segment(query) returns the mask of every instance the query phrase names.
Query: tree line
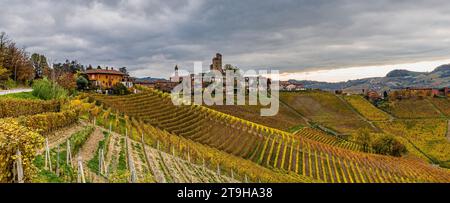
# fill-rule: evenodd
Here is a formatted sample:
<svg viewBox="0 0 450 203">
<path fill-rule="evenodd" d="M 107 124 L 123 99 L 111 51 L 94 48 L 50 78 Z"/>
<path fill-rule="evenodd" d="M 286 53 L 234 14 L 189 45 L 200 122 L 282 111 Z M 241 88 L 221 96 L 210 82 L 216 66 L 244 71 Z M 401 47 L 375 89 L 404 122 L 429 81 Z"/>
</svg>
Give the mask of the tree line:
<svg viewBox="0 0 450 203">
<path fill-rule="evenodd" d="M 34 80 L 47 78 L 49 80 L 56 83 L 67 90 L 73 90 L 77 89 L 77 81 L 84 80 L 82 81 L 87 81 L 87 77 L 83 74 L 85 70 L 94 69 L 91 65 L 86 66 L 81 64 L 75 60 L 70 60 L 66 59 L 63 63 L 55 63 L 53 64 L 47 60 L 46 56 L 38 53 L 29 54 L 24 48 L 20 48 L 5 32 L 0 32 L 0 89 L 8 89 L 16 87 L 18 85 L 30 86 L 34 81 Z M 126 67 L 118 68 L 118 70 L 126 74 L 128 73 Z M 96 69 L 101 69 L 101 67 L 97 65 Z M 79 78 L 83 76 L 86 80 Z"/>
</svg>

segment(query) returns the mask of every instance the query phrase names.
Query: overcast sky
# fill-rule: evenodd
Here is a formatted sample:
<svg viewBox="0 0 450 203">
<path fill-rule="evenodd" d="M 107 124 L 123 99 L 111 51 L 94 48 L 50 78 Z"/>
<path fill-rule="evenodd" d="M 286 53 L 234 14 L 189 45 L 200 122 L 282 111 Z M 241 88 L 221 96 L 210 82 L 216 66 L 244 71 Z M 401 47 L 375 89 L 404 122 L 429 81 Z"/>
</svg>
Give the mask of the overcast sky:
<svg viewBox="0 0 450 203">
<path fill-rule="evenodd" d="M 168 77 L 177 63 L 184 69 L 192 70 L 193 61 L 203 61 L 206 69 L 215 52 L 223 53 L 225 63 L 233 64 L 243 69 L 270 68 L 279 70 L 284 73 L 313 72 L 318 70 L 370 66 L 364 69 L 377 72 L 378 65 L 412 63 L 422 61 L 445 60 L 450 58 L 450 3 L 446 0 L 391 0 L 359 0 L 309 0 L 190 0 L 130 0 L 86 1 L 88 0 L 52 1 L 0 0 L 0 31 L 4 31 L 21 46 L 26 47 L 27 51 L 42 53 L 57 61 L 68 59 L 76 59 L 83 64 L 104 65 L 118 67 L 127 66 L 134 76 Z M 319 80 L 333 80 L 333 75 Z M 344 73 L 339 79 L 347 79 Z M 295 73 L 290 76 L 297 77 Z"/>
</svg>

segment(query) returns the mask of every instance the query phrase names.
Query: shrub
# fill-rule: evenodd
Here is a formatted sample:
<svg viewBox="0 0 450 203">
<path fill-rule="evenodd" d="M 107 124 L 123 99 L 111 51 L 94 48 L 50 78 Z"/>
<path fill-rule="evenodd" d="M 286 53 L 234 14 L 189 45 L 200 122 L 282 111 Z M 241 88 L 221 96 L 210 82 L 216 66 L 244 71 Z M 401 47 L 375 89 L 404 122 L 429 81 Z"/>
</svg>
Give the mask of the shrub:
<svg viewBox="0 0 450 203">
<path fill-rule="evenodd" d="M 60 107 L 60 102 L 55 100 L 49 101 L 36 100 L 18 99 L 13 99 L 8 98 L 0 100 L 0 118 L 11 117 L 17 117 L 27 115 L 32 115 L 47 112 L 55 112 L 59 111 Z"/>
<path fill-rule="evenodd" d="M 89 83 L 87 79 L 85 77 L 81 76 L 79 76 L 76 81 L 77 86 L 78 90 L 83 90 L 87 87 Z"/>
<path fill-rule="evenodd" d="M 23 167 L 24 177 L 24 182 L 30 182 L 35 175 L 37 171 L 35 167 L 32 163 L 36 155 L 36 151 L 42 148 L 44 142 L 44 138 L 37 133 L 31 131 L 25 127 L 19 125 L 15 122 L 10 120 L 0 120 L 0 182 L 14 182 L 13 170 L 18 148 L 21 151 Z"/>
<path fill-rule="evenodd" d="M 58 85 L 71 92 L 73 92 L 77 87 L 76 81 L 74 75 L 75 74 L 69 73 L 65 73 L 58 77 L 56 81 L 57 81 Z"/>
<path fill-rule="evenodd" d="M 50 81 L 46 78 L 42 79 L 34 82 L 33 86 L 32 87 L 33 89 L 32 94 L 37 97 L 45 100 L 56 99 L 60 99 L 67 98 L 68 94 L 68 91 L 62 87 L 55 83 Z"/>
<path fill-rule="evenodd" d="M 126 95 L 131 93 L 126 86 L 121 83 L 118 83 L 114 85 L 112 89 L 113 94 L 120 95 Z"/>
<path fill-rule="evenodd" d="M 363 148 L 363 151 L 368 152 L 372 141 L 371 138 L 370 130 L 366 128 L 362 128 L 361 130 L 360 128 L 356 134 L 355 139 L 356 142 L 361 144 Z"/>
<path fill-rule="evenodd" d="M 56 113 L 52 112 L 30 116 L 23 116 L 18 118 L 19 124 L 27 127 L 31 129 L 45 134 L 54 131 L 72 124 L 78 121 L 78 112 L 74 110 L 65 111 Z"/>
<path fill-rule="evenodd" d="M 373 142 L 372 146 L 375 151 L 380 154 L 390 155 L 399 157 L 406 153 L 407 151 L 405 146 L 394 138 L 394 137 L 389 135 L 385 135 L 380 137 Z"/>
</svg>

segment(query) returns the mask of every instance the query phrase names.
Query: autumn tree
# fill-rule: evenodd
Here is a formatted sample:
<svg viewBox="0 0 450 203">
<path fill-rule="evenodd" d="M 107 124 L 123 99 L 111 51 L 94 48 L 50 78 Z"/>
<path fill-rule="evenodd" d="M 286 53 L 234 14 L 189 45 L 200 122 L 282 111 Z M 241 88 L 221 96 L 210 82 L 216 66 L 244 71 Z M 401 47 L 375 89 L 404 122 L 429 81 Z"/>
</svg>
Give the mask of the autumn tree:
<svg viewBox="0 0 450 203">
<path fill-rule="evenodd" d="M 358 130 L 358 131 L 356 135 L 355 140 L 363 146 L 363 150 L 367 153 L 371 145 L 372 140 L 371 139 L 370 131 L 366 128 L 365 128 Z"/>
<path fill-rule="evenodd" d="M 69 72 L 66 72 L 62 74 L 56 79 L 57 84 L 66 89 L 72 92 L 73 91 L 77 88 L 76 80 L 74 74 L 73 74 Z"/>
<path fill-rule="evenodd" d="M 9 71 L 5 68 L 3 68 L 0 64 L 0 88 L 6 88 L 6 84 L 5 84 L 7 80 L 8 80 L 10 75 Z"/>
<path fill-rule="evenodd" d="M 374 141 L 372 145 L 373 149 L 379 154 L 383 154 L 388 155 L 399 157 L 406 153 L 407 151 L 406 147 L 392 136 L 390 135 L 384 135 L 374 140 Z"/>
<path fill-rule="evenodd" d="M 58 63 L 53 65 L 53 69 L 57 71 L 57 73 L 64 73 L 69 72 L 73 74 L 84 71 L 84 66 L 77 61 L 75 60 L 71 60 L 65 59 L 67 60 L 63 63 Z"/>
<path fill-rule="evenodd" d="M 39 79 L 46 77 L 50 77 L 50 69 L 45 56 L 37 53 L 33 53 L 31 56 L 31 63 L 34 69 L 36 78 Z"/>
<path fill-rule="evenodd" d="M 2 82 L 8 80 L 8 79 L 10 75 L 9 71 L 5 68 L 4 69 L 1 65 L 0 67 L 0 82 Z"/>
<path fill-rule="evenodd" d="M 31 63 L 28 55 L 23 48 L 18 48 L 16 44 L 11 40 L 9 39 L 5 33 L 0 33 L 0 65 L 4 68 L 9 71 L 10 77 L 16 81 L 26 82 L 34 79 L 35 74 Z"/>
</svg>

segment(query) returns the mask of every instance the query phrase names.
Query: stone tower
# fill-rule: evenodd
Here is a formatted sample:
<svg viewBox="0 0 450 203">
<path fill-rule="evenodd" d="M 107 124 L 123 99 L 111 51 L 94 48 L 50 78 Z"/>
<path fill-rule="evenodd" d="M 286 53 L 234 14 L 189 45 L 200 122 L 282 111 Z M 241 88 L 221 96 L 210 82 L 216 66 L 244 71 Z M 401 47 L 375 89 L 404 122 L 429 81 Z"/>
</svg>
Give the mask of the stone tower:
<svg viewBox="0 0 450 203">
<path fill-rule="evenodd" d="M 171 82 L 179 82 L 179 77 L 178 68 L 179 70 L 178 65 L 176 65 L 174 69 L 175 71 L 174 76 L 170 78 Z"/>
<path fill-rule="evenodd" d="M 222 64 L 222 55 L 219 53 L 217 53 L 215 57 L 212 60 L 212 64 L 210 66 L 210 70 L 215 70 L 219 71 L 223 73 Z"/>
</svg>

